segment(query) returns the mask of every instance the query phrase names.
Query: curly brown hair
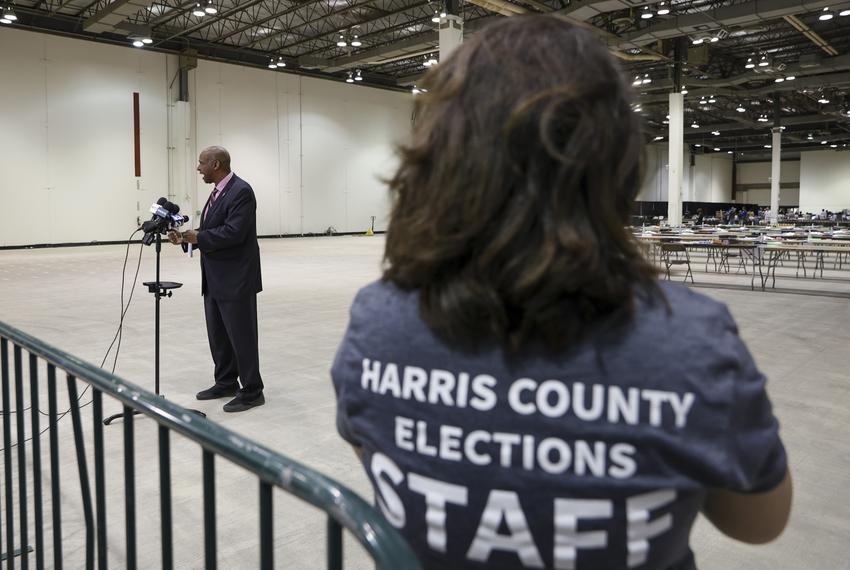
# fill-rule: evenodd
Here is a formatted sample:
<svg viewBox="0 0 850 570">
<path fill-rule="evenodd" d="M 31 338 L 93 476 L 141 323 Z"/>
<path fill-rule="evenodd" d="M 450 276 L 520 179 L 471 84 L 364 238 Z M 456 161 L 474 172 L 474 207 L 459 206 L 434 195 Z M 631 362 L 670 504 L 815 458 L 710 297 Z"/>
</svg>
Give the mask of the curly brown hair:
<svg viewBox="0 0 850 570">
<path fill-rule="evenodd" d="M 449 341 L 466 345 L 495 340 L 513 352 L 534 342 L 559 351 L 583 337 L 595 324 L 625 321 L 633 314 L 636 294 L 657 292 L 656 270 L 644 259 L 626 227 L 632 202 L 639 191 L 642 175 L 643 137 L 640 122 L 631 107 L 631 91 L 618 64 L 594 34 L 548 16 L 508 17 L 482 30 L 428 74 L 415 104 L 416 123 L 411 144 L 400 148 L 401 164 L 389 184 L 394 202 L 386 238 L 384 278 L 404 289 L 418 289 L 423 318 L 433 330 Z"/>
</svg>

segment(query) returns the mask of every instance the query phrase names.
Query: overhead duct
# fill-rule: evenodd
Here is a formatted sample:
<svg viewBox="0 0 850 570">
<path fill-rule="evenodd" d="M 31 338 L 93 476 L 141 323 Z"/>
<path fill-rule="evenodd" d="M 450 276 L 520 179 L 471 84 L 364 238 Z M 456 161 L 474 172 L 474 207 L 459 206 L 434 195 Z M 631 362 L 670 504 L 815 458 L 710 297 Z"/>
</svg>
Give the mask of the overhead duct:
<svg viewBox="0 0 850 570">
<path fill-rule="evenodd" d="M 388 45 L 361 51 L 353 55 L 332 60 L 324 60 L 321 68 L 325 71 L 331 73 L 353 68 L 366 64 L 374 65 L 393 61 L 405 57 L 412 57 L 435 50 L 438 43 L 438 33 L 432 30 L 415 35 L 398 42 Z"/>
<path fill-rule="evenodd" d="M 747 89 L 746 94 L 770 93 L 776 91 L 798 91 L 807 87 L 842 87 L 850 82 L 850 54 L 836 57 L 815 60 L 811 58 L 807 59 L 804 65 L 789 67 L 782 71 L 784 75 L 796 75 L 796 80 L 779 84 L 770 82 L 767 86 L 755 89 Z M 703 80 L 691 79 L 684 81 L 691 95 L 711 94 L 741 95 L 742 92 L 731 90 L 721 91 L 721 89 L 742 85 L 758 79 L 772 79 L 772 76 L 759 77 L 749 71 L 735 76 L 714 80 Z M 669 91 L 673 86 L 670 79 L 662 79 L 641 87 L 641 91 Z M 669 96 L 666 94 L 640 97 L 641 102 L 657 102 L 666 101 Z"/>
<path fill-rule="evenodd" d="M 126 20 L 137 15 L 141 11 L 148 11 L 156 0 L 116 0 L 86 19 L 82 26 L 85 32 L 96 33 L 110 32 L 126 36 L 136 32 L 137 26 L 129 24 Z"/>
<path fill-rule="evenodd" d="M 519 15 L 528 13 L 528 10 L 524 7 L 513 4 L 504 0 L 469 0 L 469 2 L 482 8 L 507 16 Z"/>
<path fill-rule="evenodd" d="M 836 2 L 832 0 L 755 0 L 751 2 L 732 5 L 690 14 L 684 14 L 668 18 L 624 37 L 616 39 L 612 47 L 623 49 L 632 47 L 640 49 L 643 45 L 653 42 L 731 26 L 745 26 L 760 22 L 780 19 L 784 17 L 802 13 L 821 11 L 825 6 L 837 10 L 850 8 L 850 2 L 846 1 Z"/>
<path fill-rule="evenodd" d="M 557 14 L 570 17 L 579 20 L 586 21 L 601 14 L 634 8 L 657 3 L 657 0 L 648 1 L 640 0 L 579 0 L 570 3 L 570 5 L 557 11 Z"/>
<path fill-rule="evenodd" d="M 783 17 L 786 21 L 813 43 L 820 48 L 830 56 L 837 56 L 838 52 L 830 45 L 823 38 L 795 16 L 791 15 Z"/>
</svg>

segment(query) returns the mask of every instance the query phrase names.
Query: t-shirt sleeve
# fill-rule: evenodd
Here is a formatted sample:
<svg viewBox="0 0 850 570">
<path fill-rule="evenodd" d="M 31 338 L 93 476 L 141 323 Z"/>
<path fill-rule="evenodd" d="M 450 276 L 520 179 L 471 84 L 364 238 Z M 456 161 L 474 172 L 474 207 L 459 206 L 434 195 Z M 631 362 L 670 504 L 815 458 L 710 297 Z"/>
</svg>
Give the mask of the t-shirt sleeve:
<svg viewBox="0 0 850 570">
<path fill-rule="evenodd" d="M 355 446 L 360 446 L 361 443 L 352 426 L 351 415 L 358 381 L 356 363 L 359 362 L 355 345 L 356 330 L 357 326 L 356 317 L 359 293 L 352 304 L 349 323 L 340 345 L 337 351 L 331 371 L 331 375 L 337 399 L 336 423 L 338 432 L 343 439 Z"/>
<path fill-rule="evenodd" d="M 772 411 L 772 407 L 766 391 L 766 378 L 758 370 L 749 351 L 739 335 L 737 327 L 728 310 L 724 309 L 722 341 L 735 356 L 738 368 L 733 384 L 727 441 L 728 469 L 725 487 L 732 491 L 752 493 L 768 491 L 780 483 L 783 479 L 787 470 L 787 459 L 785 450 L 779 435 L 779 423 Z"/>
</svg>

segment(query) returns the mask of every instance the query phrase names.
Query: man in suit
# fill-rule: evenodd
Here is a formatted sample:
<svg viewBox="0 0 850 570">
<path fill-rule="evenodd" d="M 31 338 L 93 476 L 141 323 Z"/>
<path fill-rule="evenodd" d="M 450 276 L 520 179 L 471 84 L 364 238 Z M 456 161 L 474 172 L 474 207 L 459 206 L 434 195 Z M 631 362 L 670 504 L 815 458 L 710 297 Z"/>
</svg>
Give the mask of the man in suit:
<svg viewBox="0 0 850 570">
<path fill-rule="evenodd" d="M 204 181 L 215 185 L 203 209 L 199 228 L 181 233 L 169 232 L 169 240 L 186 248 L 190 243 L 200 251 L 203 295 L 207 330 L 210 348 L 215 365 L 215 385 L 196 394 L 198 400 L 234 397 L 224 407 L 225 412 L 239 412 L 264 404 L 263 385 L 259 370 L 256 295 L 262 290 L 259 251 L 256 227 L 256 199 L 251 186 L 230 170 L 230 154 L 223 147 L 211 146 L 200 153 L 197 169 Z M 240 390 L 237 378 L 242 382 Z"/>
</svg>

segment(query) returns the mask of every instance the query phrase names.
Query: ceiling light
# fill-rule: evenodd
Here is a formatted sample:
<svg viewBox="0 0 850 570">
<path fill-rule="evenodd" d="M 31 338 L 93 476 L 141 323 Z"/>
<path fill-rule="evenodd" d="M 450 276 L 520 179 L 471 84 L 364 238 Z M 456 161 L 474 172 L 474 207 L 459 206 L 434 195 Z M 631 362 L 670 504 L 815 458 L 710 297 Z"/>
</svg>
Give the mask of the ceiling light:
<svg viewBox="0 0 850 570">
<path fill-rule="evenodd" d="M 796 79 L 797 78 L 793 75 L 786 76 L 786 81 L 792 81 Z"/>
<path fill-rule="evenodd" d="M 340 34 L 338 40 L 336 44 L 339 47 L 346 47 L 347 45 L 344 35 Z"/>
<path fill-rule="evenodd" d="M 764 148 L 768 149 L 772 148 L 772 145 L 770 144 L 766 144 L 765 146 L 764 144 Z"/>
<path fill-rule="evenodd" d="M 2 20 L 8 20 L 8 22 L 3 23 L 10 23 L 15 21 L 18 19 L 11 6 L 7 6 L 3 9 L 2 16 Z"/>
<path fill-rule="evenodd" d="M 775 83 L 780 83 L 785 81 L 785 78 L 781 77 L 775 78 Z"/>
<path fill-rule="evenodd" d="M 12 22 L 11 20 L 7 19 L 4 17 L 0 17 L 0 23 L 5 24 L 11 24 Z"/>
<path fill-rule="evenodd" d="M 664 137 L 662 136 L 656 136 L 654 139 L 654 141 L 658 141 L 663 140 Z"/>
<path fill-rule="evenodd" d="M 706 105 L 707 103 L 707 102 L 703 97 L 699 102 L 700 105 Z"/>
<path fill-rule="evenodd" d="M 214 4 L 212 0 L 208 0 L 208 1 L 204 8 L 205 13 L 212 15 L 217 13 L 218 11 Z"/>
<path fill-rule="evenodd" d="M 691 124 L 691 128 L 695 128 L 693 129 L 699 128 L 699 124 L 695 122 Z"/>
<path fill-rule="evenodd" d="M 767 116 L 762 114 L 762 115 L 758 116 L 760 117 L 756 120 L 759 122 L 768 122 L 768 120 Z"/>
<path fill-rule="evenodd" d="M 838 145 L 836 144 L 830 144 L 830 147 L 833 148 L 837 148 Z"/>
<path fill-rule="evenodd" d="M 826 21 L 832 19 L 834 15 L 829 9 L 828 7 L 825 7 L 821 13 L 818 19 L 822 21 Z"/>
<path fill-rule="evenodd" d="M 754 68 L 756 65 L 753 61 L 751 57 L 749 58 L 748 59 L 746 65 L 745 63 L 745 68 L 750 69 Z"/>
<path fill-rule="evenodd" d="M 713 150 L 715 151 L 719 151 L 722 150 L 718 147 L 714 147 Z"/>
<path fill-rule="evenodd" d="M 140 40 L 146 45 L 149 45 L 153 43 L 153 40 L 149 37 L 144 37 Z"/>
<path fill-rule="evenodd" d="M 269 70 L 270 69 L 276 69 L 277 67 L 277 63 L 275 59 L 273 58 L 272 57 L 268 65 Z"/>
<path fill-rule="evenodd" d="M 356 74 L 354 78 L 355 81 L 362 81 L 363 79 L 362 75 L 361 74 L 361 70 L 357 69 L 359 70 L 356 70 Z"/>
<path fill-rule="evenodd" d="M 431 21 L 435 23 L 439 23 L 440 21 L 440 17 L 438 12 L 436 11 L 435 10 L 433 17 L 432 15 Z"/>
<path fill-rule="evenodd" d="M 710 38 L 710 42 L 713 43 L 718 42 L 720 38 L 717 36 L 713 36 Z"/>
<path fill-rule="evenodd" d="M 712 131 L 712 135 L 717 136 L 721 135 L 720 134 L 720 132 L 718 131 Z"/>
<path fill-rule="evenodd" d="M 716 101 L 716 100 L 713 96 L 709 96 L 708 103 L 715 103 Z"/>
<path fill-rule="evenodd" d="M 810 132 L 807 136 L 807 140 L 813 140 L 813 136 Z"/>
<path fill-rule="evenodd" d="M 736 109 L 737 112 L 741 112 L 742 113 L 746 111 L 746 110 L 743 106 L 739 105 Z"/>
<path fill-rule="evenodd" d="M 733 151 L 729 150 L 728 152 L 727 150 L 727 154 L 733 154 Z"/>
<path fill-rule="evenodd" d="M 644 76 L 642 80 L 641 79 L 642 84 L 648 84 L 652 82 L 652 80 L 649 76 L 648 74 L 644 74 Z"/>
<path fill-rule="evenodd" d="M 421 91 L 415 84 L 412 89 L 412 94 L 415 95 L 416 95 L 422 92 Z"/>
<path fill-rule="evenodd" d="M 693 146 L 697 147 L 701 147 L 702 145 L 699 143 L 697 143 Z"/>
<path fill-rule="evenodd" d="M 277 67 L 283 68 L 286 67 L 286 64 L 281 55 L 276 62 Z"/>
<path fill-rule="evenodd" d="M 352 72 L 349 71 L 347 74 L 346 82 L 349 83 L 353 83 L 354 81 L 353 75 Z"/>
<path fill-rule="evenodd" d="M 669 124 L 669 120 L 664 119 L 666 120 L 662 121 L 663 124 L 667 125 Z"/>
<path fill-rule="evenodd" d="M 827 104 L 831 101 L 824 96 L 822 96 L 818 101 L 818 103 L 823 104 Z"/>
<path fill-rule="evenodd" d="M 692 40 L 692 44 L 695 45 L 699 45 L 703 43 L 704 39 L 705 38 L 696 38 Z"/>
<path fill-rule="evenodd" d="M 649 7 L 650 6 L 645 6 L 644 9 L 641 14 L 641 18 L 644 19 L 651 19 L 654 15 Z"/>
<path fill-rule="evenodd" d="M 206 13 L 199 3 L 196 3 L 195 7 L 193 10 L 192 14 L 197 17 L 203 17 Z"/>
<path fill-rule="evenodd" d="M 358 35 L 354 35 L 353 40 L 352 38 L 351 45 L 354 47 L 358 47 L 362 46 L 362 42 L 359 39 Z"/>
<path fill-rule="evenodd" d="M 681 91 L 682 96 L 683 95 L 685 95 L 689 92 L 688 91 L 687 89 L 683 87 Z"/>
<path fill-rule="evenodd" d="M 839 13 L 839 16 L 850 16 L 850 9 L 845 9 Z"/>
<path fill-rule="evenodd" d="M 669 8 L 666 4 L 665 2 L 661 2 L 658 6 L 657 13 L 659 15 L 666 15 L 670 13 L 670 9 Z"/>
<path fill-rule="evenodd" d="M 766 55 L 762 55 L 758 63 L 758 66 L 763 67 L 768 66 L 769 62 Z"/>
<path fill-rule="evenodd" d="M 141 40 L 137 39 L 133 41 L 132 45 L 135 47 L 140 48 L 144 46 L 144 44 Z"/>
</svg>

